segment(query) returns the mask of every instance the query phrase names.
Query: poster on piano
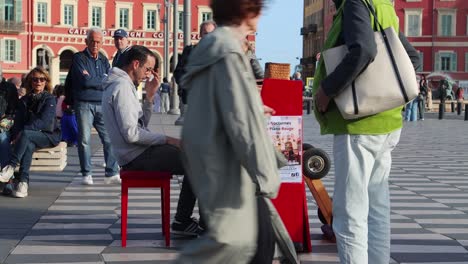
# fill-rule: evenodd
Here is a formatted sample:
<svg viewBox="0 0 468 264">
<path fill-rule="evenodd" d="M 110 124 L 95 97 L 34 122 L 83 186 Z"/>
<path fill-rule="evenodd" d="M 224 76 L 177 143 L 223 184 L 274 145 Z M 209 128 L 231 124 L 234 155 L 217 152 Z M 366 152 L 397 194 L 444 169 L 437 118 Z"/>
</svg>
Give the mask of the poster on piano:
<svg viewBox="0 0 468 264">
<path fill-rule="evenodd" d="M 282 182 L 293 183 L 302 183 L 302 169 L 301 165 L 302 159 L 302 116 L 271 116 L 268 122 L 267 129 L 272 138 L 273 144 L 278 151 L 284 155 L 288 163 L 287 166 L 280 169 L 280 174 Z"/>
</svg>

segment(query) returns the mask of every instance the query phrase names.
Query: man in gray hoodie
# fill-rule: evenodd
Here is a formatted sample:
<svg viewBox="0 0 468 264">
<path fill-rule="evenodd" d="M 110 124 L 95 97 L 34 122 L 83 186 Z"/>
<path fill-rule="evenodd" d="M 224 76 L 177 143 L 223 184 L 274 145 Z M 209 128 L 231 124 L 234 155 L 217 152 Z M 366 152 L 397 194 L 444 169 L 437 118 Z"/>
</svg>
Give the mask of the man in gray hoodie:
<svg viewBox="0 0 468 264">
<path fill-rule="evenodd" d="M 179 139 L 152 132 L 147 128 L 151 117 L 154 97 L 160 85 L 159 76 L 157 72 L 155 55 L 146 47 L 134 45 L 130 48 L 120 65 L 111 69 L 107 79 L 104 81 L 102 103 L 104 122 L 113 146 L 113 152 L 123 170 L 158 171 L 166 171 L 178 175 L 184 175 L 185 173 L 181 158 L 180 143 Z M 172 225 L 173 233 L 188 235 L 198 235 L 204 230 L 199 226 L 197 221 L 191 218 L 192 213 L 196 199 L 191 189 L 187 176 L 183 182 L 174 223 Z M 146 79 L 146 96 L 142 107 L 138 99 L 136 87 Z"/>
</svg>

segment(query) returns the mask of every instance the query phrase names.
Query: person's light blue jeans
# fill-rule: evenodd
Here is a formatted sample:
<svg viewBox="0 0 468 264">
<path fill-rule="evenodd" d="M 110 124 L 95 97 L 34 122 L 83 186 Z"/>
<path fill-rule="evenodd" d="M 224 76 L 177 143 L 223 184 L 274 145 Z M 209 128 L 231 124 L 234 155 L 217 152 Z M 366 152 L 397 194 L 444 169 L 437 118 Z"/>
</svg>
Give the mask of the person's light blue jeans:
<svg viewBox="0 0 468 264">
<path fill-rule="evenodd" d="M 8 164 L 6 163 L 9 163 L 11 153 L 10 140 L 10 131 L 0 132 L 0 167 L 2 168 Z"/>
<path fill-rule="evenodd" d="M 407 104 L 405 108 L 405 120 L 408 121 L 417 121 L 418 119 L 418 104 L 417 99 L 414 99 Z"/>
<path fill-rule="evenodd" d="M 119 174 L 119 167 L 115 157 L 112 152 L 111 142 L 105 128 L 104 123 L 101 104 L 85 102 L 77 102 L 75 106 L 75 110 L 78 126 L 78 152 L 80 163 L 80 167 L 82 175 L 85 176 L 91 175 L 91 171 L 92 167 L 91 162 L 91 149 L 89 143 L 90 143 L 91 131 L 92 125 L 96 129 L 103 145 L 104 155 L 106 165 L 105 172 L 106 177 L 114 176 Z"/>
<path fill-rule="evenodd" d="M 345 264 L 388 264 L 390 259 L 390 202 L 388 180 L 391 167 L 391 152 L 396 146 L 399 141 L 401 129 L 384 135 L 335 135 L 333 150 L 335 166 L 335 184 L 333 198 L 333 229 L 336 237 L 340 263 Z"/>
</svg>

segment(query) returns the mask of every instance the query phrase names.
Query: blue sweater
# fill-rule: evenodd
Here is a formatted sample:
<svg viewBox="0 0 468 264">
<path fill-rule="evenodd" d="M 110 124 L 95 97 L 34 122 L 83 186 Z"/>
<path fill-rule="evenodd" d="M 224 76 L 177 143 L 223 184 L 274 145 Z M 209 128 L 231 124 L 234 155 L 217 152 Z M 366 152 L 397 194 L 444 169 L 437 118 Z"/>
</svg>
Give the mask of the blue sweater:
<svg viewBox="0 0 468 264">
<path fill-rule="evenodd" d="M 102 87 L 102 82 L 109 72 L 110 66 L 108 59 L 100 53 L 97 59 L 92 58 L 90 53 L 87 48 L 84 51 L 74 54 L 72 64 L 71 71 L 72 77 L 71 75 L 73 96 L 75 102 L 83 101 L 86 102 L 101 103 L 103 90 Z M 87 71 L 88 74 L 83 73 Z"/>
</svg>

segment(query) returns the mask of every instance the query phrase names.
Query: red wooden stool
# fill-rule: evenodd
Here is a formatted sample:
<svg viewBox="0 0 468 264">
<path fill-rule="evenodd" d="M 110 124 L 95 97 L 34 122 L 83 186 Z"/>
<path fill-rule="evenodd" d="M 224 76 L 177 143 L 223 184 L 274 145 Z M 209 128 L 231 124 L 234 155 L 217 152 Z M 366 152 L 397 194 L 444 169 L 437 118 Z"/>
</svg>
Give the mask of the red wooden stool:
<svg viewBox="0 0 468 264">
<path fill-rule="evenodd" d="M 121 186 L 121 243 L 122 247 L 126 247 L 127 231 L 128 200 L 128 188 L 161 188 L 161 199 L 162 221 L 162 232 L 165 237 L 165 243 L 166 247 L 170 247 L 170 181 L 172 174 L 168 172 L 150 171 L 121 171 L 120 176 L 122 181 Z"/>
</svg>

